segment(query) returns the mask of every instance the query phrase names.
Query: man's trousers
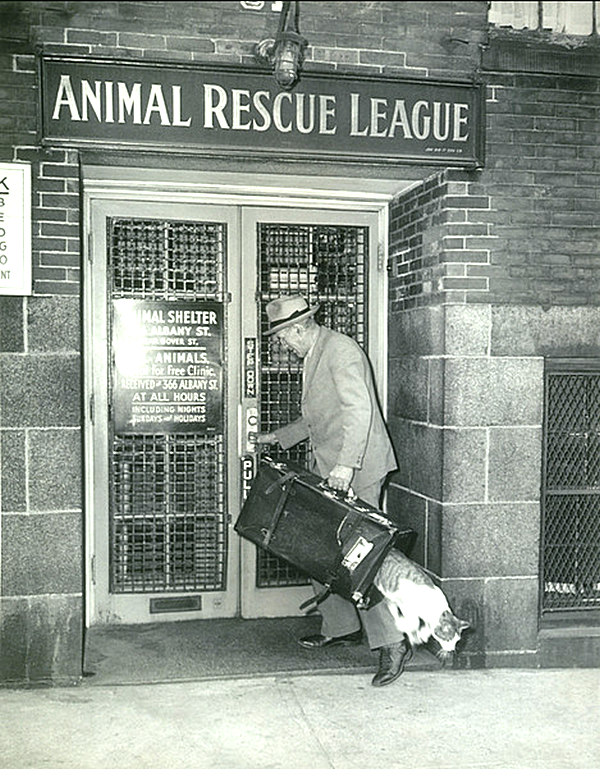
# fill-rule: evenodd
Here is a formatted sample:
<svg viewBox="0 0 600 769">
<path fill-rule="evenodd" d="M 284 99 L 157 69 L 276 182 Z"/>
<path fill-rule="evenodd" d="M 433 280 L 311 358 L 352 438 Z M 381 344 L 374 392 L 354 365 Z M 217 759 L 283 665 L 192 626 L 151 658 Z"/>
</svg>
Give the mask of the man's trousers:
<svg viewBox="0 0 600 769">
<path fill-rule="evenodd" d="M 358 631 L 363 624 L 366 633 L 370 648 L 375 649 L 400 642 L 404 638 L 404 634 L 399 630 L 385 601 L 381 601 L 371 608 L 367 609 L 357 609 L 352 602 L 335 594 L 331 594 L 317 606 L 322 616 L 321 634 L 328 637 L 338 637 Z M 359 498 L 378 508 L 383 480 L 373 484 L 362 488 L 357 484 L 352 487 Z M 320 583 L 313 581 L 313 587 L 316 594 L 324 588 Z"/>
</svg>

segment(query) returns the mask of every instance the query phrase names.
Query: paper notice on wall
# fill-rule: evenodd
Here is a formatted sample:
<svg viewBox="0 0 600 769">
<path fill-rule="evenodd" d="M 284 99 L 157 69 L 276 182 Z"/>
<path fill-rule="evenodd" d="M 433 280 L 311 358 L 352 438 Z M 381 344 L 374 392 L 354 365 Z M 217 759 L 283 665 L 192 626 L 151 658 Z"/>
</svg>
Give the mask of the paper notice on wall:
<svg viewBox="0 0 600 769">
<path fill-rule="evenodd" d="M 29 164 L 21 163 L 0 163 L 0 295 L 32 295 L 31 269 L 31 168 Z"/>
</svg>

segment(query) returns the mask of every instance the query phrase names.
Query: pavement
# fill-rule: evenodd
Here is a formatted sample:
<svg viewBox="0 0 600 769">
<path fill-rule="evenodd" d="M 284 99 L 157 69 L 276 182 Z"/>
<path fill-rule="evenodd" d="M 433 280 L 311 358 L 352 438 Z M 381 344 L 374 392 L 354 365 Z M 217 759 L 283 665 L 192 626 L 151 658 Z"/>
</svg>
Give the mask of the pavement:
<svg viewBox="0 0 600 769">
<path fill-rule="evenodd" d="M 600 669 L 571 669 L 407 670 L 393 685 L 379 689 L 370 686 L 371 673 L 355 672 L 241 677 L 156 684 L 96 685 L 85 682 L 75 687 L 34 689 L 0 689 L 0 768 L 7 769 L 395 769 L 598 769 L 600 765 Z"/>
</svg>

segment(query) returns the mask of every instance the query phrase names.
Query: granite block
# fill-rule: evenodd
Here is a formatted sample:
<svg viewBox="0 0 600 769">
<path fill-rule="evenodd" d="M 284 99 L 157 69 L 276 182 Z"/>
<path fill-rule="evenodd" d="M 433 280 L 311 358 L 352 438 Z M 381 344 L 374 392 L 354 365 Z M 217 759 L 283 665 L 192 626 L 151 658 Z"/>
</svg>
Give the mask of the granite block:
<svg viewBox="0 0 600 769">
<path fill-rule="evenodd" d="M 82 509 L 82 464 L 80 430 L 76 428 L 66 428 L 59 430 L 31 430 L 29 434 L 29 491 L 30 507 L 31 511 L 52 510 L 67 510 Z"/>
<path fill-rule="evenodd" d="M 82 517 L 80 513 L 8 514 L 2 516 L 2 555 L 1 592 L 3 596 L 17 596 L 70 593 L 81 594 L 83 581 Z"/>
<path fill-rule="evenodd" d="M 445 426 L 541 425 L 543 409 L 543 360 L 539 358 L 462 358 L 458 359 L 447 359 L 445 363 Z"/>
<path fill-rule="evenodd" d="M 485 580 L 481 579 L 473 580 L 449 579 L 443 579 L 440 585 L 454 614 L 461 619 L 469 622 L 470 628 L 464 632 L 457 648 L 458 655 L 457 667 L 479 667 L 483 665 L 473 663 L 473 658 L 479 658 L 483 664 L 488 639 L 486 633 L 484 600 Z"/>
<path fill-rule="evenodd" d="M 45 596 L 32 599 L 30 603 L 31 611 L 30 625 L 32 632 L 28 653 L 29 659 L 29 680 L 43 680 L 49 677 L 53 680 L 69 679 L 81 676 L 83 636 L 82 622 L 83 618 L 83 602 L 81 598 L 61 596 Z"/>
<path fill-rule="evenodd" d="M 428 422 L 433 425 L 444 427 L 444 400 L 445 359 L 441 358 L 433 358 L 428 360 L 429 366 L 428 414 Z"/>
<path fill-rule="evenodd" d="M 442 540 L 440 546 L 442 557 L 440 577 L 476 577 L 533 576 L 538 574 L 540 538 L 540 506 L 530 501 L 510 504 L 460 505 L 444 505 L 441 529 Z"/>
<path fill-rule="evenodd" d="M 536 650 L 538 641 L 538 603 L 539 581 L 536 576 L 511 579 L 490 579 L 485 581 L 484 596 L 486 639 L 486 649 L 490 651 L 505 650 Z"/>
<path fill-rule="evenodd" d="M 490 428 L 488 483 L 488 497 L 490 501 L 526 500 L 539 502 L 541 493 L 542 429 L 537 427 L 529 428 Z"/>
<path fill-rule="evenodd" d="M 454 613 L 471 624 L 471 628 L 464 633 L 458 649 L 457 667 L 476 667 L 487 666 L 491 652 L 510 651 L 521 654 L 529 651 L 529 665 L 535 662 L 537 648 L 538 584 L 537 577 L 523 578 L 472 580 L 451 579 L 442 581 L 442 588 Z M 491 666 L 499 666 L 497 659 Z"/>
<path fill-rule="evenodd" d="M 485 356 L 489 354 L 489 346 L 491 323 L 491 308 L 487 305 L 453 305 L 444 307 L 445 327 L 444 354 L 450 356 Z"/>
<path fill-rule="evenodd" d="M 486 463 L 487 439 L 486 430 L 482 428 L 463 430 L 447 429 L 443 430 L 443 502 L 481 502 L 485 501 L 486 479 Z"/>
<path fill-rule="evenodd" d="M 444 508 L 441 503 L 429 500 L 427 507 L 427 528 L 426 551 L 426 558 L 424 565 L 432 572 L 437 575 L 441 575 L 442 571 L 443 513 Z"/>
<path fill-rule="evenodd" d="M 420 358 L 408 357 L 401 359 L 392 359 L 389 363 L 388 386 L 388 410 L 390 415 L 424 422 L 428 421 L 428 361 Z"/>
<path fill-rule="evenodd" d="M 399 485 L 414 491 L 419 494 L 436 499 L 441 499 L 442 483 L 442 430 L 400 419 L 393 418 L 389 420 L 390 433 L 398 461 L 399 468 L 392 476 L 392 480 Z"/>
<path fill-rule="evenodd" d="M 13 684 L 40 683 L 72 683 L 78 681 L 82 674 L 83 627 L 83 602 L 81 597 L 45 595 L 33 598 L 0 599 L 0 646 L 2 650 L 0 657 L 0 681 Z"/>
<path fill-rule="evenodd" d="M 70 296 L 44 296 L 30 299 L 28 305 L 28 347 L 30 351 L 53 352 L 76 352 L 80 350 L 81 320 L 80 301 L 78 297 Z"/>
<path fill-rule="evenodd" d="M 79 425 L 81 421 L 80 366 L 79 355 L 42 355 L 20 356 L 7 355 L 0 358 L 0 379 L 3 383 L 3 390 L 0 394 L 2 418 L 5 427 L 45 427 Z"/>
<path fill-rule="evenodd" d="M 5 296 L 0 296 L 0 352 L 24 352 L 23 298 L 19 297 Z"/>
<path fill-rule="evenodd" d="M 427 504 L 426 500 L 394 485 L 390 485 L 387 492 L 386 509 L 387 514 L 392 521 L 401 527 L 409 527 L 415 532 L 416 536 L 412 549 L 407 555 L 420 564 L 425 566 L 425 547 L 427 527 Z"/>
<path fill-rule="evenodd" d="M 26 682 L 28 674 L 27 660 L 29 635 L 28 631 L 29 609 L 29 602 L 27 598 L 11 599 L 0 598 L 0 682 Z"/>
<path fill-rule="evenodd" d="M 595 357 L 600 357 L 600 307 L 572 307 L 506 306 L 492 307 L 491 354 L 497 356 Z"/>
<path fill-rule="evenodd" d="M 25 446 L 25 430 L 5 430 L 0 432 L 0 488 L 1 492 L 0 509 L 5 512 L 22 512 L 26 510 L 26 469 Z"/>
<path fill-rule="evenodd" d="M 550 668 L 565 668 L 584 667 L 595 668 L 600 667 L 600 630 L 597 625 L 593 626 L 570 623 L 568 627 L 562 628 L 542 629 L 539 634 L 538 639 L 539 654 L 541 667 Z"/>
<path fill-rule="evenodd" d="M 390 359 L 406 356 L 419 356 L 442 355 L 444 347 L 444 325 L 443 308 L 431 306 L 404 311 L 399 313 L 389 313 L 388 328 L 388 354 Z"/>
</svg>

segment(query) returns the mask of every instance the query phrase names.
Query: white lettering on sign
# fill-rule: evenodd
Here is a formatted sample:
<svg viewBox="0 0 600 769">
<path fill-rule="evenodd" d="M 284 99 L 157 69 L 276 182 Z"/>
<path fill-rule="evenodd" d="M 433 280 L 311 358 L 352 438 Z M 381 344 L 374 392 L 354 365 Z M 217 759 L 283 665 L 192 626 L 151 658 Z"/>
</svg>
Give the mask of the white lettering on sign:
<svg viewBox="0 0 600 769">
<path fill-rule="evenodd" d="M 165 311 L 161 309 L 157 310 L 142 309 L 134 311 L 134 317 L 137 323 L 148 323 L 158 326 L 165 324 L 165 329 L 170 324 L 191 324 L 201 326 L 214 325 L 218 325 L 218 318 L 216 312 L 209 310 L 171 310 Z M 187 334 L 191 333 L 191 328 L 181 332 Z M 162 333 L 170 333 L 167 331 L 162 331 Z"/>
<path fill-rule="evenodd" d="M 157 302 L 117 298 L 113 303 L 113 346 L 115 381 L 113 393 L 113 414 L 118 430 L 169 431 L 207 431 L 222 429 L 223 337 L 222 307 L 216 303 L 196 303 L 192 306 L 176 302 Z"/>
<path fill-rule="evenodd" d="M 130 87 L 124 82 L 101 81 L 97 80 L 92 84 L 86 80 L 81 80 L 80 93 L 76 96 L 71 80 L 71 76 L 62 74 L 54 103 L 52 119 L 57 120 L 61 119 L 63 109 L 67 110 L 72 122 L 88 122 L 92 112 L 98 122 L 114 123 L 115 104 L 119 123 L 125 123 L 129 117 L 134 125 L 150 124 L 155 113 L 163 126 L 191 126 L 192 118 L 183 119 L 182 110 L 181 85 L 171 85 L 169 101 L 165 96 L 162 84 L 151 84 L 147 94 L 143 92 L 141 83 L 133 83 Z"/>
<path fill-rule="evenodd" d="M 373 98 L 361 100 L 361 94 L 351 93 L 350 136 L 365 136 L 383 138 L 394 138 L 398 132 L 403 138 L 424 141 L 433 138 L 438 141 L 447 141 L 452 135 L 452 141 L 466 142 L 469 138 L 468 123 L 469 104 L 421 100 L 416 101 L 409 112 L 404 99 L 390 100 L 386 98 Z"/>
<path fill-rule="evenodd" d="M 209 129 L 266 131 L 273 127 L 281 133 L 290 133 L 296 131 L 303 134 L 316 133 L 323 135 L 336 133 L 336 96 L 322 94 L 318 97 L 314 94 L 279 92 L 273 98 L 270 91 L 260 90 L 253 93 L 246 89 L 233 89 L 229 92 L 222 86 L 215 84 L 203 84 L 203 128 Z"/>
<path fill-rule="evenodd" d="M 0 295 L 28 295 L 32 294 L 31 271 L 31 166 L 25 163 L 0 163 Z"/>
<path fill-rule="evenodd" d="M 78 61 L 69 57 L 41 55 L 42 137 L 51 144 L 55 141 L 71 145 L 108 142 L 139 146 L 165 147 L 170 151 L 245 152 L 250 150 L 287 156 L 309 155 L 379 163 L 423 160 L 467 167 L 483 166 L 484 85 L 381 77 L 366 77 L 335 73 L 306 73 L 293 91 L 281 91 L 268 71 L 263 69 L 131 62 Z M 206 285 L 206 295 L 214 293 L 215 287 Z"/>
</svg>

